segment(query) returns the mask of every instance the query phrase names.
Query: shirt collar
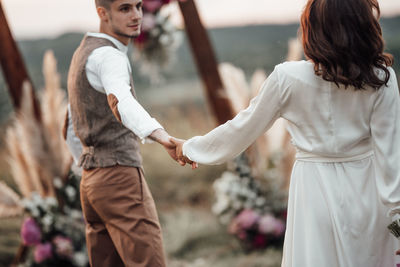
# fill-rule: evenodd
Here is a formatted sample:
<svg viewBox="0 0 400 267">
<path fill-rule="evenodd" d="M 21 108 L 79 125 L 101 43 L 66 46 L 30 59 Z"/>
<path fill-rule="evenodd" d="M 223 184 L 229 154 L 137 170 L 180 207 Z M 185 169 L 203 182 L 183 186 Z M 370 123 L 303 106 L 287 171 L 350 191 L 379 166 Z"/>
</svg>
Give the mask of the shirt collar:
<svg viewBox="0 0 400 267">
<path fill-rule="evenodd" d="M 103 38 L 108 40 L 112 42 L 120 51 L 126 54 L 128 51 L 128 46 L 125 45 L 115 38 L 107 34 L 103 33 L 97 33 L 89 32 L 88 31 L 87 36 L 99 38 Z"/>
</svg>

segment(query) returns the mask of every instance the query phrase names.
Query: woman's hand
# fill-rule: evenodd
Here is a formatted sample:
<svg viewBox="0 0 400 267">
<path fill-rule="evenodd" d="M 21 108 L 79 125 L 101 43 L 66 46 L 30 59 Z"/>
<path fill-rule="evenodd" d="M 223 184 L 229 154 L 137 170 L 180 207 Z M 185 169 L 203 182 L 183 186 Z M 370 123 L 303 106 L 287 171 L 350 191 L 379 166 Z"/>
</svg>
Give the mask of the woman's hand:
<svg viewBox="0 0 400 267">
<path fill-rule="evenodd" d="M 176 156 L 178 157 L 178 161 L 183 167 L 187 162 L 187 164 L 191 164 L 192 168 L 193 169 L 199 168 L 197 163 L 192 161 L 185 156 L 183 154 L 182 148 L 185 141 L 186 140 L 180 139 L 179 139 L 172 137 L 171 136 L 169 140 L 176 146 Z"/>
</svg>

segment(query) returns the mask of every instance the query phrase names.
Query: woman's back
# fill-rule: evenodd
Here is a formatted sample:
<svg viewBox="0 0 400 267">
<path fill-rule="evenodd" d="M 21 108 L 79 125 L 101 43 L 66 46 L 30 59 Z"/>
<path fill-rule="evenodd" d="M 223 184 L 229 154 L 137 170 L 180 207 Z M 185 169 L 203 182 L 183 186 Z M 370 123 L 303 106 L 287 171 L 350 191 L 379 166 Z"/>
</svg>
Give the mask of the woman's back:
<svg viewBox="0 0 400 267">
<path fill-rule="evenodd" d="M 294 145 L 301 151 L 329 157 L 347 157 L 361 154 L 372 150 L 371 129 L 371 119 L 377 99 L 382 95 L 389 98 L 393 97 L 398 89 L 394 71 L 390 68 L 391 76 L 388 86 L 377 90 L 371 88 L 364 90 L 356 90 L 349 86 L 346 90 L 343 85 L 339 88 L 332 82 L 325 81 L 314 73 L 314 64 L 309 61 L 301 61 L 297 62 L 288 62 L 278 65 L 276 69 L 279 78 L 281 94 L 281 116 L 290 121 L 288 129 L 293 139 Z"/>
<path fill-rule="evenodd" d="M 289 62 L 278 65 L 265 82 L 256 98 L 252 100 L 249 107 L 234 118 L 205 135 L 192 138 L 183 144 L 183 154 L 193 161 L 208 164 L 222 163 L 234 157 L 250 145 L 257 137 L 270 128 L 276 118 L 283 117 L 289 121 L 288 129 L 298 150 L 292 172 L 289 192 L 287 226 L 285 237 L 282 267 L 289 267 L 340 267 L 391 267 L 395 266 L 395 250 L 398 245 L 386 227 L 392 222 L 386 215 L 398 222 L 390 225 L 400 232 L 400 98 L 395 74 L 392 68 L 393 56 L 384 53 L 384 43 L 379 22 L 379 6 L 377 0 L 308 0 L 301 18 L 301 32 L 304 54 L 311 61 Z"/>
</svg>

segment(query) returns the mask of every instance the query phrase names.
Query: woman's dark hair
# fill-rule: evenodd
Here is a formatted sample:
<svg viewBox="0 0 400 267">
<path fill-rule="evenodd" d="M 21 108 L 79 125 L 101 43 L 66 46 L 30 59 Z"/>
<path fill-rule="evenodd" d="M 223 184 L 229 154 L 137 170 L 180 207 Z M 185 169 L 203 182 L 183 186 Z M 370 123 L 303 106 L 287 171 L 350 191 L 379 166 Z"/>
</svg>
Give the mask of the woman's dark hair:
<svg viewBox="0 0 400 267">
<path fill-rule="evenodd" d="M 393 56 L 383 52 L 384 48 L 384 42 L 381 28 L 379 24 L 380 9 L 377 0 L 309 0 L 305 8 L 301 17 L 301 29 L 302 41 L 305 55 L 314 62 L 315 74 L 322 76 L 323 80 L 334 82 L 338 87 L 340 83 L 346 86 L 353 86 L 357 89 L 364 89 L 368 86 L 378 90 L 382 85 L 387 85 L 390 78 L 390 73 L 387 67 L 393 66 Z M 378 69 L 382 70 L 386 76 L 379 75 Z"/>
</svg>

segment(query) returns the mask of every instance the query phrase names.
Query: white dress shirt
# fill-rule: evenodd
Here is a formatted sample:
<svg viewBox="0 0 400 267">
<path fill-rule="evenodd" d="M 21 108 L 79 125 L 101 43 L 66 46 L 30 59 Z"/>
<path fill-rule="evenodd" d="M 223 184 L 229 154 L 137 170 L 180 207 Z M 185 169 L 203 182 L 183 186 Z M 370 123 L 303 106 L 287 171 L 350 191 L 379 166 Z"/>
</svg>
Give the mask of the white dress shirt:
<svg viewBox="0 0 400 267">
<path fill-rule="evenodd" d="M 155 119 L 151 117 L 132 95 L 130 82 L 131 68 L 127 55 L 128 47 L 116 39 L 104 33 L 87 33 L 87 36 L 100 38 L 104 38 L 112 42 L 117 48 L 106 46 L 95 49 L 89 56 L 86 65 L 86 75 L 91 86 L 96 90 L 107 95 L 112 94 L 116 97 L 118 101 L 117 108 L 121 117 L 122 124 L 138 136 L 143 142 L 150 141 L 146 139 L 154 130 L 163 128 Z M 82 149 L 77 142 L 70 142 L 69 138 L 75 139 L 71 120 L 69 120 L 67 135 L 67 142 L 76 163 L 80 156 Z"/>
</svg>

